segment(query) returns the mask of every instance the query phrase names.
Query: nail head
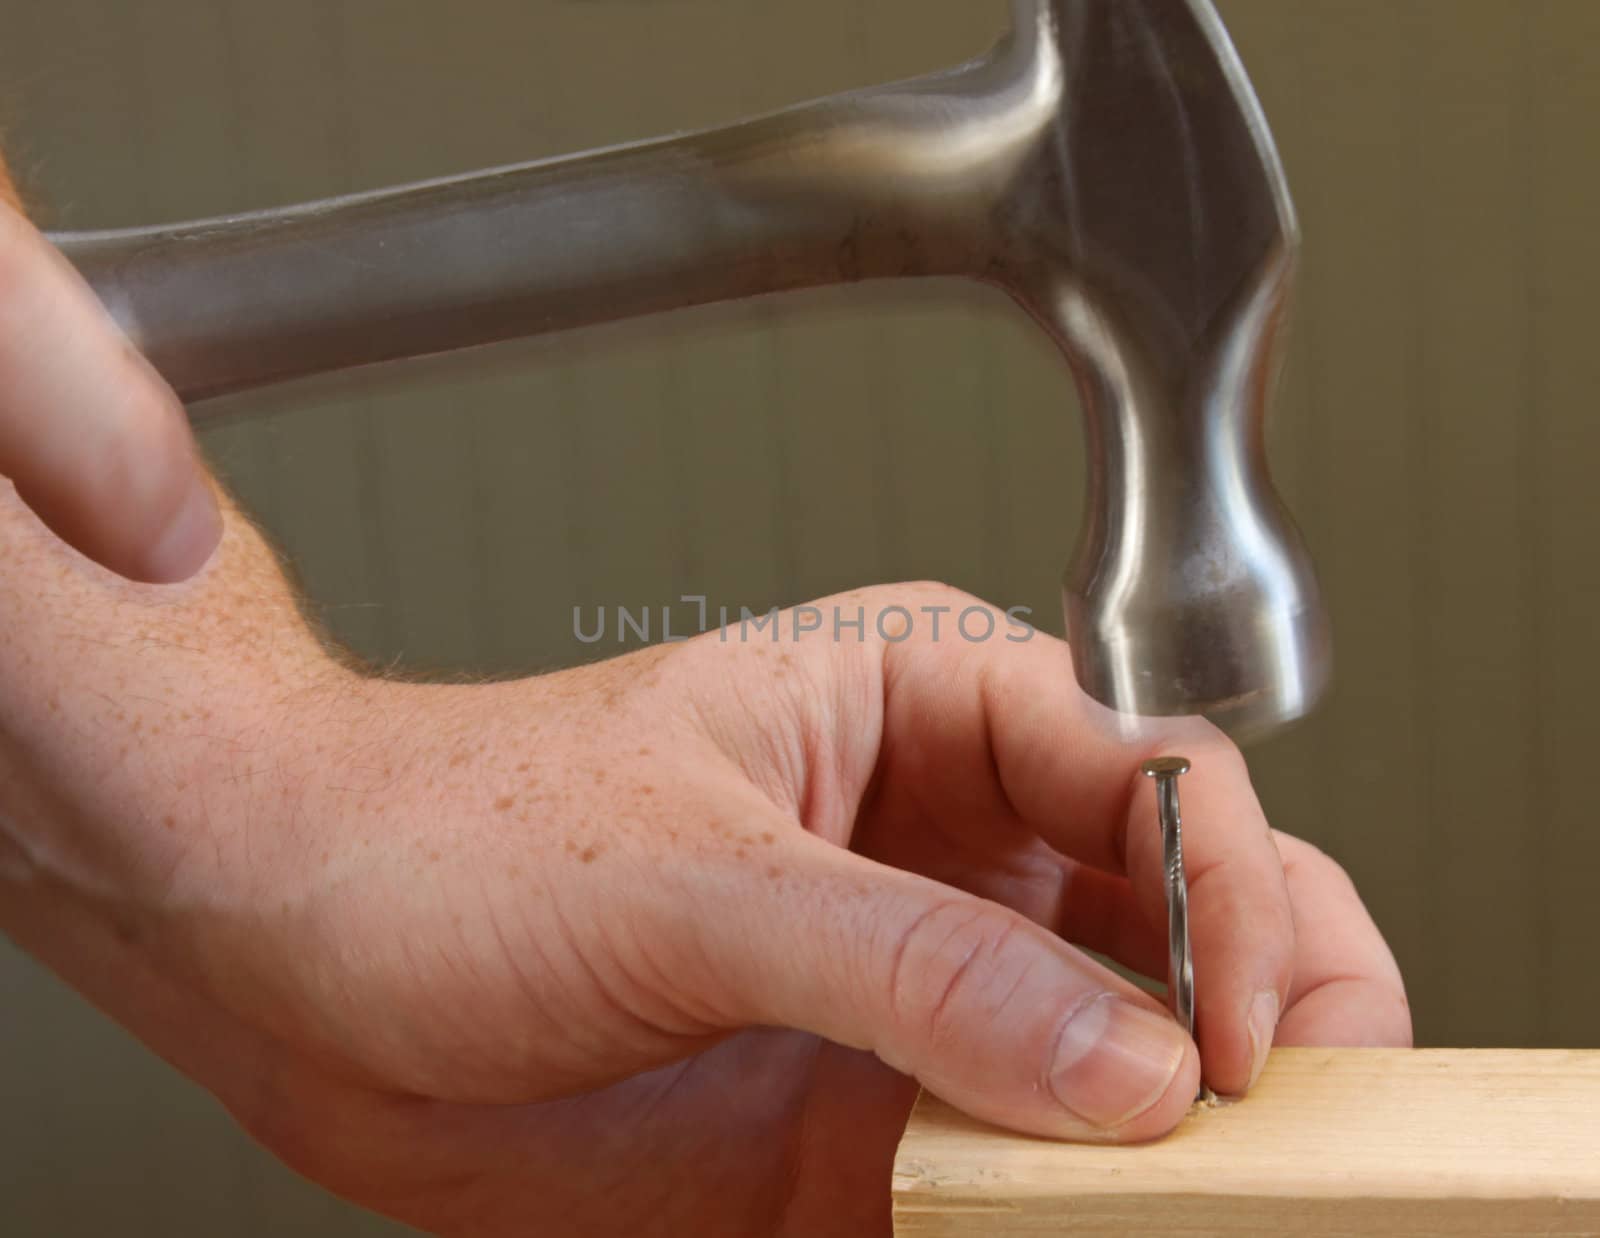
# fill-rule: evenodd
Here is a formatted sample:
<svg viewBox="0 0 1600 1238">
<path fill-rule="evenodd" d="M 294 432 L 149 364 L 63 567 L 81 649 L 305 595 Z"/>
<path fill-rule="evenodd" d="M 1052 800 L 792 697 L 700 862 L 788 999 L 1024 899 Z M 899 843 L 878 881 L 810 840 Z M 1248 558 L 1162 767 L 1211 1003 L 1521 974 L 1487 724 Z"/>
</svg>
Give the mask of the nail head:
<svg viewBox="0 0 1600 1238">
<path fill-rule="evenodd" d="M 1179 756 L 1165 756 L 1146 761 L 1141 768 L 1146 777 L 1156 778 L 1173 777 L 1187 773 L 1191 768 L 1191 763 L 1187 758 Z"/>
</svg>

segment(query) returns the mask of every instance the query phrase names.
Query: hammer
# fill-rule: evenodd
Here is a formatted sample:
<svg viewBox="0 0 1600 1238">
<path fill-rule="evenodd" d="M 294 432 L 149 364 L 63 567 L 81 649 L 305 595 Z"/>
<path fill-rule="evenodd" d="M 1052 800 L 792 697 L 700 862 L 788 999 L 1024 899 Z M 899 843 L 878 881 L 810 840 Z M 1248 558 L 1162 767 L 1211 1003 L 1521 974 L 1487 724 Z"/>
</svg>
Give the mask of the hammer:
<svg viewBox="0 0 1600 1238">
<path fill-rule="evenodd" d="M 695 305 L 866 279 L 963 276 L 1002 287 L 1060 347 L 1077 381 L 1090 451 L 1086 514 L 1063 594 L 1076 674 L 1086 692 L 1124 717 L 1202 714 L 1241 739 L 1267 732 L 1309 711 L 1325 687 L 1331 663 L 1329 628 L 1305 547 L 1267 475 L 1264 413 L 1299 235 L 1275 146 L 1245 73 L 1209 0 L 1013 0 L 1013 28 L 988 55 L 939 74 L 817 101 L 727 127 L 279 209 L 171 226 L 53 235 L 131 337 L 186 402 L 308 375 L 562 330 Z"/>
</svg>

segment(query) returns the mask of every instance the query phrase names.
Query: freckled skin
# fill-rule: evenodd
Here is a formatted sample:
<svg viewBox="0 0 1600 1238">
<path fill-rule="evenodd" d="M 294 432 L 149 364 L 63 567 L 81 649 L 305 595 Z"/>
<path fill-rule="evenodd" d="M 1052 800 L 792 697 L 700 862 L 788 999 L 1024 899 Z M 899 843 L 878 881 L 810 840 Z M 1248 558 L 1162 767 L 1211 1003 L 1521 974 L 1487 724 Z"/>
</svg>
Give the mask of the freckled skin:
<svg viewBox="0 0 1600 1238">
<path fill-rule="evenodd" d="M 1074 686 L 1064 646 L 834 642 L 815 632 L 778 650 L 704 638 L 525 682 L 439 685 L 370 676 L 310 628 L 269 547 L 230 507 L 220 549 L 196 579 L 166 588 L 129 583 L 62 545 L 3 482 L 0 489 L 0 928 L 226 1104 L 246 1129 L 295 1168 L 338 1193 L 433 1233 L 476 1235 L 886 1235 L 889 1163 L 917 1077 L 983 1118 L 1054 1137 L 1145 1139 L 1172 1127 L 1193 1097 L 1200 1059 L 1153 1001 L 1061 941 L 1065 935 L 1148 971 L 1164 966 L 1160 853 L 1139 750 L 1108 737 Z M 1215 734 L 1169 733 L 1195 763 L 1184 797 L 1196 871 L 1215 869 L 1192 900 L 1207 1076 L 1225 1090 L 1248 1086 L 1247 998 L 1265 986 L 1285 996 L 1279 1040 L 1383 1043 L 1408 1036 L 1402 987 L 1386 950 L 1341 873 L 1316 851 L 1266 830 L 1238 757 Z M 1174 1047 L 1171 1078 L 1111 1126 L 1092 1125 L 1041 1085 L 1065 1018 L 1108 993 L 1144 1013 Z M 849 594 L 871 616 L 890 606 L 974 604 L 945 586 L 916 584 Z M 7 352 L 0 334 L 0 402 L 19 389 L 52 340 Z M 0 333 L 19 285 L 0 278 Z M 51 263 L 28 278 L 70 281 Z"/>
<path fill-rule="evenodd" d="M 884 1232 L 888 1163 L 914 1084 L 872 1057 L 801 1033 L 738 1029 L 804 1021 L 807 998 L 786 1019 L 761 1005 L 773 964 L 741 947 L 770 940 L 785 956 L 858 959 L 851 907 L 870 877 L 818 880 L 811 845 L 844 844 L 1054 921 L 1067 863 L 1007 820 L 987 751 L 956 760 L 926 736 L 888 747 L 882 649 L 802 644 L 786 679 L 768 678 L 758 655 L 698 640 L 653 657 L 657 681 L 646 685 L 630 659 L 519 683 L 449 686 L 369 680 L 332 655 L 303 623 L 264 545 L 244 521 L 231 516 L 224 560 L 198 582 L 161 594 L 115 580 L 59 547 L 8 494 L 0 505 L 0 620 L 15 637 L 0 663 L 6 813 L 45 823 L 37 872 L 0 899 L 6 929 L 221 1098 L 252 1133 L 302 1171 L 359 1202 L 444 1234 L 520 1234 L 531 1207 L 575 1234 Z M 132 615 L 169 623 L 186 638 L 158 656 L 120 636 Z M 1159 957 L 1159 856 L 1146 848 L 1152 897 L 1130 958 Z M 765 728 L 819 700 L 828 714 L 805 726 Z M 87 636 L 67 659 L 48 655 L 64 632 Z M 1397 985 L 1375 962 L 1373 988 L 1398 1003 Z M 530 719 L 555 736 L 527 755 Z M 127 760 L 97 761 L 98 747 L 129 743 Z M 86 690 L 126 671 L 118 696 Z M 232 582 L 248 605 L 217 599 L 222 581 Z M 1180 1094 L 1155 1121 L 1174 1122 L 1187 1102 Z M 25 671 L 24 648 L 47 669 Z M 670 748 L 637 739 L 673 735 Z"/>
</svg>

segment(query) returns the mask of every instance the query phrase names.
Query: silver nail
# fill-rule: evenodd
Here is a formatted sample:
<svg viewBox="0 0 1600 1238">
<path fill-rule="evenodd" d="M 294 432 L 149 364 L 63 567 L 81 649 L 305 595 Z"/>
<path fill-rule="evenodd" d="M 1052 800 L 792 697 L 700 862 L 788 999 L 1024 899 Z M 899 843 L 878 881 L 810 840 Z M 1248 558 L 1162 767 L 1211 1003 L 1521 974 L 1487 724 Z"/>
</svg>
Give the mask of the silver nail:
<svg viewBox="0 0 1600 1238">
<path fill-rule="evenodd" d="M 1193 1038 L 1194 1034 L 1194 988 L 1192 955 L 1188 920 L 1187 885 L 1183 853 L 1178 778 L 1191 770 L 1190 760 L 1179 756 L 1168 756 L 1146 761 L 1141 769 L 1145 775 L 1156 780 L 1159 818 L 1163 841 L 1163 864 L 1168 913 L 1169 961 L 1168 983 L 1175 1016 Z"/>
</svg>

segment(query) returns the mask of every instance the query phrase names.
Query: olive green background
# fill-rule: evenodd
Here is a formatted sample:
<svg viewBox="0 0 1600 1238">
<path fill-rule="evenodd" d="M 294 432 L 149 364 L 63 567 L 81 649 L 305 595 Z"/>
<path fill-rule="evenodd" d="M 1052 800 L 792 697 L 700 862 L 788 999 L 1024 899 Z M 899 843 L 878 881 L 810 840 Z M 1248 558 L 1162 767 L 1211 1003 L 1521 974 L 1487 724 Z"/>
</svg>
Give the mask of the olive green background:
<svg viewBox="0 0 1600 1238">
<path fill-rule="evenodd" d="M 1596 322 L 1600 4 L 1579 0 L 1221 0 L 1282 147 L 1308 238 L 1294 335 L 1273 431 L 1276 471 L 1316 553 L 1334 613 L 1340 663 L 1334 696 L 1312 721 L 1252 755 L 1260 792 L 1277 826 L 1310 837 L 1347 864 L 1404 965 L 1425 1044 L 1600 1046 L 1600 989 L 1590 952 L 1600 845 L 1590 791 L 1600 677 L 1590 647 L 1600 589 Z M 403 367 L 366 386 L 339 383 L 251 398 L 203 439 L 232 486 L 291 556 L 331 628 L 365 655 L 409 667 L 494 672 L 548 668 L 594 655 L 572 637 L 573 605 L 660 605 L 688 593 L 754 609 L 880 580 L 940 577 L 1058 626 L 1056 582 L 1075 535 L 1084 465 L 1066 369 L 999 296 L 951 287 L 853 290 L 736 306 L 497 350 L 474 364 Z M 274 0 L 0 0 L 0 124 L 39 213 L 54 226 L 126 225 L 262 206 L 652 135 L 937 67 L 980 51 L 1004 25 L 1004 0 Z M 351 1234 L 393 1232 L 302 1185 L 247 1143 L 208 1101 L 15 952 L 0 945 L 0 1230 L 14 1235 Z"/>
</svg>

